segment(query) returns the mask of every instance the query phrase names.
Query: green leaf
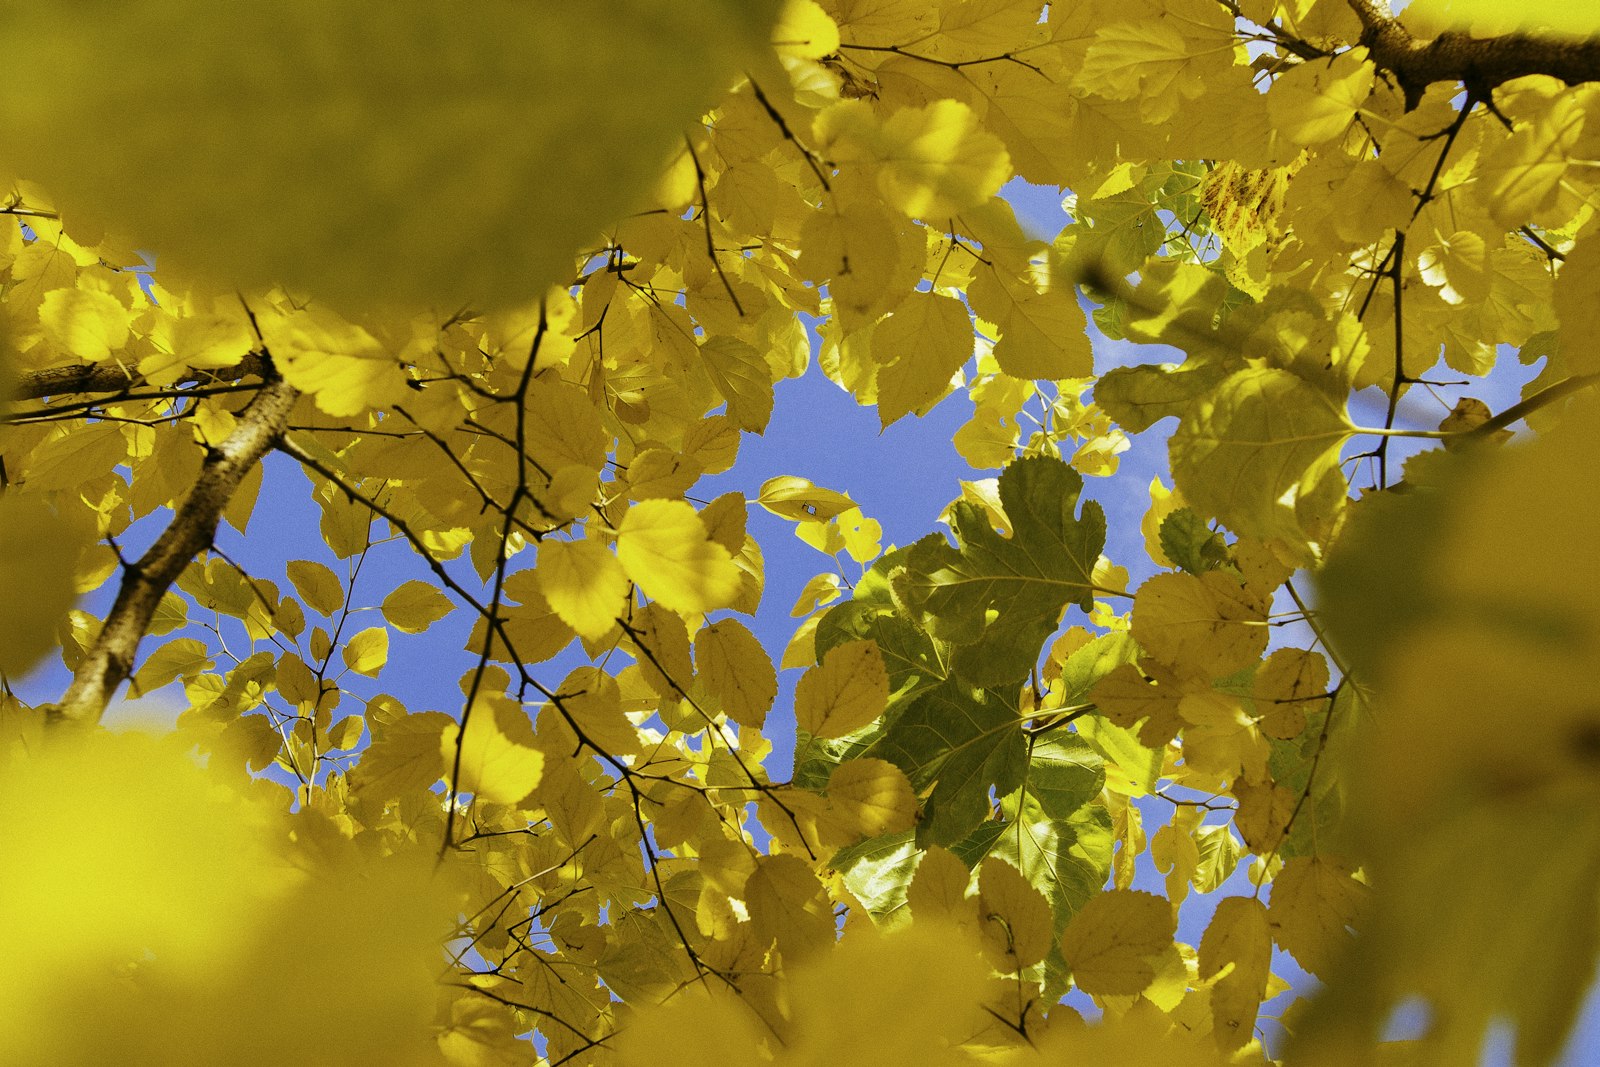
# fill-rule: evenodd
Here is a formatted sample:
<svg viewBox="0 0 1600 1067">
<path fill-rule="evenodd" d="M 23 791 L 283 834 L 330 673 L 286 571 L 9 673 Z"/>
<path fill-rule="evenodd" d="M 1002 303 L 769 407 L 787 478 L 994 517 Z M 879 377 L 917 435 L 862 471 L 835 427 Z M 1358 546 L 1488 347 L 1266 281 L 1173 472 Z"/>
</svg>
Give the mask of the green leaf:
<svg viewBox="0 0 1600 1067">
<path fill-rule="evenodd" d="M 915 842 L 915 831 L 907 830 L 870 839 L 836 852 L 830 863 L 831 867 L 842 874 L 847 888 L 857 897 L 880 926 L 891 928 L 907 920 L 909 916 L 905 910 L 908 887 L 923 853 Z"/>
<path fill-rule="evenodd" d="M 951 680 L 918 696 L 886 727 L 883 737 L 870 748 L 867 755 L 888 760 L 903 769 L 919 793 L 925 793 L 924 818 L 918 829 L 918 843 L 950 844 L 963 838 L 988 816 L 990 788 L 1004 794 L 1015 790 L 1026 767 L 1026 750 L 1016 703 L 992 691 L 972 689 Z"/>
<path fill-rule="evenodd" d="M 1228 563 L 1229 558 L 1227 542 L 1221 534 L 1211 530 L 1191 508 L 1179 508 L 1162 521 L 1159 533 L 1161 548 L 1174 565 L 1193 575 L 1199 575 Z"/>
<path fill-rule="evenodd" d="M 1043 641 L 1057 628 L 1064 607 L 1074 603 L 1087 612 L 1092 606 L 1091 574 L 1105 541 L 1105 517 L 1097 502 L 1083 502 L 1080 518 L 1075 515 L 1082 484 L 1081 476 L 1059 460 L 1040 456 L 1021 459 L 1005 469 L 999 481 L 999 497 L 1014 529 L 1009 539 L 996 533 L 987 514 L 964 500 L 953 505 L 951 525 L 961 545 L 958 549 L 937 536 L 921 539 L 911 549 L 895 587 L 922 627 L 935 638 L 957 645 L 952 661 L 955 673 L 972 685 L 991 686 L 1023 681 L 1036 664 Z"/>
</svg>

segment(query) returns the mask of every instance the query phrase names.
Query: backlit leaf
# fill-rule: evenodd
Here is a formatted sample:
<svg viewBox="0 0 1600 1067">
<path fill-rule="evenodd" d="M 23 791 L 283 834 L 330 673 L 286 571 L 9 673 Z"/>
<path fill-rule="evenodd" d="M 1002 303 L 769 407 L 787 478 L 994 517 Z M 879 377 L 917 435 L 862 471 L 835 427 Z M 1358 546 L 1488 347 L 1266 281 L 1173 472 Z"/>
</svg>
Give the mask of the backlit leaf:
<svg viewBox="0 0 1600 1067">
<path fill-rule="evenodd" d="M 401 584 L 384 598 L 381 608 L 386 622 L 402 632 L 413 634 L 422 633 L 450 612 L 454 606 L 448 597 L 436 587 L 425 582 L 413 580 Z"/>
<path fill-rule="evenodd" d="M 624 517 L 617 534 L 617 558 L 627 575 L 647 595 L 674 611 L 702 612 L 729 605 L 738 591 L 739 576 L 729 551 L 709 539 L 704 522 L 685 501 L 646 500 L 635 503 Z"/>
</svg>

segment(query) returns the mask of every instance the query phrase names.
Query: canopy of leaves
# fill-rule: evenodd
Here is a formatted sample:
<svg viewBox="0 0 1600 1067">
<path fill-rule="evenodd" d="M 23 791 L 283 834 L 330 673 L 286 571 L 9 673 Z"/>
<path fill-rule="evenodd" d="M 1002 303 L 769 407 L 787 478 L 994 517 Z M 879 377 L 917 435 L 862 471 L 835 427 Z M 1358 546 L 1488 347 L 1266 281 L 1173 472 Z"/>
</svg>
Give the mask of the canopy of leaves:
<svg viewBox="0 0 1600 1067">
<path fill-rule="evenodd" d="M 1600 25 L 1587 4 L 1415 3 L 1397 18 L 1378 0 L 652 0 L 359 4 L 35 3 L 4 6 L 0 240 L 0 934 L 0 1062 L 514 1064 L 898 1064 L 1475 1062 L 1489 1027 L 1510 1023 L 1520 1065 L 1556 1059 L 1600 954 L 1596 566 L 1600 269 Z M 740 444 L 773 426 L 784 379 L 820 373 L 888 426 L 955 402 L 973 411 L 951 442 L 976 474 L 948 485 L 947 530 L 891 546 L 870 502 L 795 470 L 716 496 L 703 478 L 741 472 Z M 755 503 L 831 561 L 773 615 Z M 1438 1024 L 1410 1047 L 1377 1050 L 1393 1008 L 1420 997 Z M 1014 178 L 1060 194 L 1056 224 L 1018 223 Z M 1166 470 L 1118 472 L 1133 434 L 1166 440 Z M 446 680 L 444 701 L 398 681 L 418 661 Z"/>
</svg>

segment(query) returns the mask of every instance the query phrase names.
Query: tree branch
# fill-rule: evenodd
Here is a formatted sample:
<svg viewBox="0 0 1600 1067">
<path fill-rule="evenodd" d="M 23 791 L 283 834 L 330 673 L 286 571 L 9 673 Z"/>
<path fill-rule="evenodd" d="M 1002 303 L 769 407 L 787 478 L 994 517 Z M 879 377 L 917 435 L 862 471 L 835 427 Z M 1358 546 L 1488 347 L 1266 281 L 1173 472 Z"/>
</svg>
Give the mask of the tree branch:
<svg viewBox="0 0 1600 1067">
<path fill-rule="evenodd" d="M 113 607 L 58 706 L 49 710 L 48 721 L 90 725 L 98 722 L 115 690 L 131 673 L 135 652 L 164 594 L 197 554 L 210 546 L 222 513 L 247 473 L 281 437 L 299 393 L 280 378 L 267 359 L 262 360 L 266 383 L 238 416 L 235 430 L 225 439 L 208 450 L 197 479 L 169 525 L 142 558 L 127 567 Z"/>
<path fill-rule="evenodd" d="M 1437 82 L 1459 82 L 1481 99 L 1490 100 L 1490 90 L 1503 83 L 1526 75 L 1543 74 L 1570 84 L 1600 80 L 1600 38 L 1573 40 L 1516 33 L 1481 39 L 1460 32 L 1446 32 L 1427 42 L 1420 41 L 1373 0 L 1347 0 L 1364 27 L 1361 43 L 1367 46 L 1376 65 L 1394 74 L 1404 93 L 1408 110 L 1417 106 L 1428 86 Z"/>
<path fill-rule="evenodd" d="M 113 394 L 134 389 L 145 384 L 144 376 L 117 365 L 108 363 L 58 367 L 22 374 L 14 384 L 11 399 L 28 400 L 70 394 Z M 267 373 L 267 359 L 262 353 L 248 353 L 238 364 L 205 372 L 192 372 L 175 384 L 235 380 L 249 376 L 265 377 Z"/>
</svg>

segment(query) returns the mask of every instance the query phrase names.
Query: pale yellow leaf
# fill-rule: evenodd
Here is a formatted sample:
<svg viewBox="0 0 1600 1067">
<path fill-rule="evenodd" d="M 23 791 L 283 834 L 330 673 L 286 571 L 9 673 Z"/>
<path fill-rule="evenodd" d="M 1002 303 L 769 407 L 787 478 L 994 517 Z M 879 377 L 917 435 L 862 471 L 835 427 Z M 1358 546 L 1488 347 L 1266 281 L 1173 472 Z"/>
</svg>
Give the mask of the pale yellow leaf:
<svg viewBox="0 0 1600 1067">
<path fill-rule="evenodd" d="M 688 503 L 672 500 L 648 500 L 636 502 L 625 515 L 617 534 L 617 557 L 628 577 L 652 598 L 675 612 L 704 612 L 729 605 L 739 592 L 739 574 L 727 549 L 709 539 L 705 525 Z"/>
<path fill-rule="evenodd" d="M 550 538 L 540 542 L 536 575 L 540 590 L 553 611 L 582 637 L 592 640 L 600 639 L 615 626 L 617 618 L 626 611 L 629 580 L 616 556 L 605 545 L 589 540 L 566 541 Z"/>
<path fill-rule="evenodd" d="M 531 724 L 519 705 L 504 697 L 483 693 L 471 709 L 464 732 L 456 723 L 442 731 L 439 739 L 438 752 L 448 770 L 459 765 L 459 778 L 454 782 L 458 791 L 472 794 L 491 803 L 513 804 L 528 796 L 540 783 L 545 755 L 535 747 Z"/>
</svg>

